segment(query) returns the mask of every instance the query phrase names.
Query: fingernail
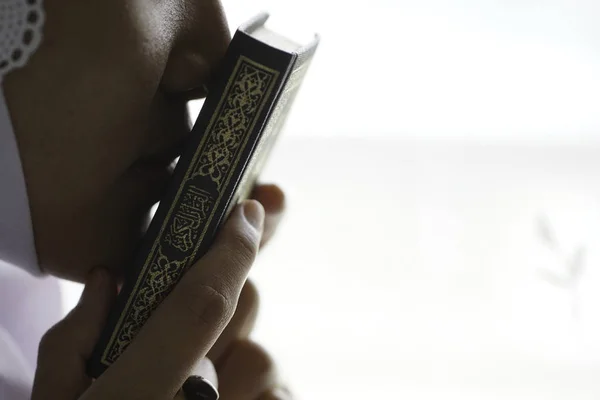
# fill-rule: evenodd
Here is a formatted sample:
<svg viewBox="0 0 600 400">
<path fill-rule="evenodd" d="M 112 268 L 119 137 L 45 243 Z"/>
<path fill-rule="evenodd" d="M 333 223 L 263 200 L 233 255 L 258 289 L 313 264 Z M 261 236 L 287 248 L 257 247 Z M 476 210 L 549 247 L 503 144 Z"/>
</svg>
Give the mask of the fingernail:
<svg viewBox="0 0 600 400">
<path fill-rule="evenodd" d="M 200 376 L 192 376 L 186 380 L 182 388 L 183 391 L 187 400 L 218 400 L 219 394 L 216 388 L 207 380 Z"/>
<path fill-rule="evenodd" d="M 284 388 L 278 388 L 273 391 L 273 393 L 274 397 L 278 399 L 285 400 L 292 399 L 292 395 L 291 395 L 290 391 Z"/>
<path fill-rule="evenodd" d="M 218 378 L 216 370 L 213 363 L 207 358 L 202 358 L 194 367 L 191 375 L 196 376 L 200 376 L 207 380 L 217 388 L 218 388 Z"/>
<path fill-rule="evenodd" d="M 264 222 L 265 212 L 263 207 L 258 201 L 252 200 L 248 200 L 243 203 L 243 212 L 246 219 L 255 229 L 260 230 L 262 229 Z"/>
</svg>

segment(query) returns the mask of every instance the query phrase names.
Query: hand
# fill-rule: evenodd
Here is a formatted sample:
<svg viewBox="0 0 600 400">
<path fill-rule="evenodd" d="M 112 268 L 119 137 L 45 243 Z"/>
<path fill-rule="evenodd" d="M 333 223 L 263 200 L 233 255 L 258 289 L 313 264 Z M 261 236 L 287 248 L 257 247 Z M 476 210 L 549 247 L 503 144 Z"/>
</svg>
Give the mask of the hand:
<svg viewBox="0 0 600 400">
<path fill-rule="evenodd" d="M 292 396 L 282 383 L 272 358 L 261 346 L 248 340 L 243 340 L 234 343 L 230 346 L 225 356 L 216 364 L 219 382 L 220 400 L 292 400 Z"/>
<path fill-rule="evenodd" d="M 177 286 L 154 313 L 124 354 L 93 384 L 85 373 L 85 364 L 99 336 L 111 303 L 116 293 L 116 285 L 102 268 L 94 270 L 87 283 L 79 303 L 68 316 L 51 329 L 41 342 L 32 396 L 32 400 L 45 399 L 61 400 L 72 399 L 92 400 L 117 399 L 142 399 L 170 400 L 174 398 L 199 360 L 205 357 L 232 317 L 248 273 L 260 245 L 265 221 L 264 208 L 256 201 L 248 201 L 234 211 L 206 255 L 188 271 Z"/>
<path fill-rule="evenodd" d="M 230 344 L 225 356 L 221 359 L 217 366 L 218 372 L 218 380 L 216 379 L 214 368 L 208 359 L 204 359 L 198 375 L 212 378 L 207 379 L 212 382 L 219 382 L 220 400 L 292 400 L 293 398 L 290 392 L 282 385 L 272 358 L 261 346 L 248 340 L 241 340 Z M 175 400 L 192 400 L 181 391 L 177 396 Z"/>
<path fill-rule="evenodd" d="M 287 400 L 292 398 L 288 391 L 283 388 L 279 379 L 274 361 L 263 348 L 247 339 L 255 325 L 259 306 L 259 298 L 257 289 L 251 282 L 247 282 L 242 291 L 235 314 L 226 328 L 208 354 L 208 358 L 214 361 L 218 376 L 219 390 L 221 395 L 220 400 Z M 285 206 L 284 195 L 280 189 L 272 185 L 263 185 L 256 188 L 252 196 L 262 204 L 266 212 L 264 231 L 261 246 L 265 246 L 269 240 L 273 236 L 282 217 Z"/>
<path fill-rule="evenodd" d="M 220 400 L 250 400 L 271 399 L 292 400 L 291 395 L 283 387 L 274 362 L 271 356 L 260 346 L 252 342 L 248 338 L 255 325 L 259 304 L 259 298 L 257 288 L 251 282 L 247 282 L 240 296 L 237 310 L 215 345 L 208 353 L 208 358 L 214 362 L 218 379 L 214 379 L 210 382 L 217 382 L 220 394 Z M 206 371 L 203 376 L 207 377 Z"/>
<path fill-rule="evenodd" d="M 235 341 L 248 338 L 254 327 L 257 316 L 259 304 L 259 300 L 258 293 L 255 287 L 251 282 L 247 282 L 242 291 L 235 314 L 231 321 L 208 354 L 209 358 L 218 363 L 228 347 Z M 258 185 L 254 190 L 251 197 L 261 203 L 265 211 L 265 220 L 263 232 L 260 245 L 261 249 L 265 247 L 274 235 L 283 216 L 285 208 L 285 196 L 281 189 L 275 185 Z"/>
</svg>

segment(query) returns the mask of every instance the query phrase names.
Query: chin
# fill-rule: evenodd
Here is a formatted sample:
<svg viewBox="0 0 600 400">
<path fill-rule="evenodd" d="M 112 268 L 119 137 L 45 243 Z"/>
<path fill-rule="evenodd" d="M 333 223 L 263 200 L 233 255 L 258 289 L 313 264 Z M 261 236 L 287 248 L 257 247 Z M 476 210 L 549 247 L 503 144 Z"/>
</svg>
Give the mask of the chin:
<svg viewBox="0 0 600 400">
<path fill-rule="evenodd" d="M 138 184 L 128 176 L 114 184 L 106 194 L 91 201 L 67 205 L 59 209 L 55 208 L 44 214 L 40 212 L 34 220 L 35 241 L 41 268 L 45 273 L 76 282 L 85 282 L 90 271 L 97 267 L 105 268 L 118 279 L 122 278 L 127 270 L 130 269 L 142 238 L 147 228 L 152 207 L 156 202 L 148 193 L 148 186 Z"/>
</svg>

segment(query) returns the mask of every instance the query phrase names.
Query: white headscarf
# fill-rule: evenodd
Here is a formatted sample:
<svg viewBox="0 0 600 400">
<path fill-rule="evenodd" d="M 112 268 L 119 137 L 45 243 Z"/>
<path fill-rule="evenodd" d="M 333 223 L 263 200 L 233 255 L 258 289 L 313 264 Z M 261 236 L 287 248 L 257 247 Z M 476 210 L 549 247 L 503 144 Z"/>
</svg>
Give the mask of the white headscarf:
<svg viewBox="0 0 600 400">
<path fill-rule="evenodd" d="M 42 0 L 0 0 L 0 261 L 17 266 L 35 275 L 41 275 L 36 253 L 26 184 L 13 127 L 3 90 L 2 79 L 12 71 L 26 64 L 41 42 L 44 19 Z"/>
<path fill-rule="evenodd" d="M 50 277 L 40 279 L 30 275 L 41 275 L 37 259 L 26 185 L 15 134 L 3 90 L 2 79 L 14 69 L 24 66 L 41 42 L 44 17 L 41 0 L 0 0 L 0 399 L 15 400 L 29 399 L 36 365 L 37 346 L 43 333 L 61 317 L 62 311 L 59 283 L 57 279 Z"/>
</svg>

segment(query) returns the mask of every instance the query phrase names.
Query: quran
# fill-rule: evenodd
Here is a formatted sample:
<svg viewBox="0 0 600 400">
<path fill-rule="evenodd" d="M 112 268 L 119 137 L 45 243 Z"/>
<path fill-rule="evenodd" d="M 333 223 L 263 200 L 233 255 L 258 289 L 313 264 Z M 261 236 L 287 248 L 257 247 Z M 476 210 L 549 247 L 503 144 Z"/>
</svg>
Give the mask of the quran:
<svg viewBox="0 0 600 400">
<path fill-rule="evenodd" d="M 173 289 L 188 268 L 201 258 L 209 248 L 219 228 L 233 208 L 241 201 L 248 197 L 282 128 L 318 46 L 319 40 L 317 35 L 308 44 L 300 45 L 265 26 L 269 14 L 261 14 L 239 27 L 232 40 L 221 65 L 209 87 L 209 93 L 190 135 L 189 143 L 179 160 L 169 187 L 156 212 L 107 320 L 106 325 L 88 363 L 88 374 L 96 379 L 124 352 L 153 312 Z"/>
</svg>

